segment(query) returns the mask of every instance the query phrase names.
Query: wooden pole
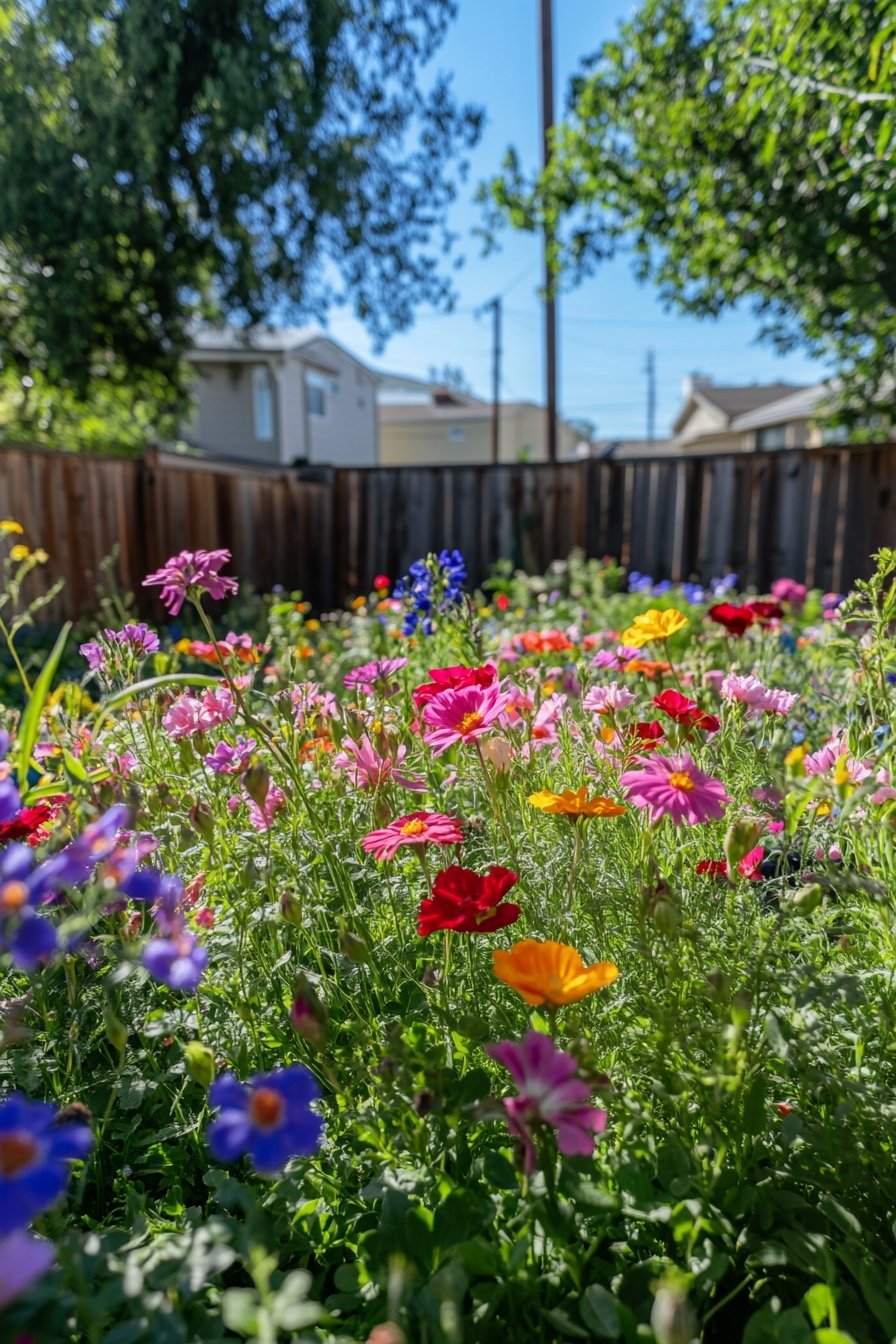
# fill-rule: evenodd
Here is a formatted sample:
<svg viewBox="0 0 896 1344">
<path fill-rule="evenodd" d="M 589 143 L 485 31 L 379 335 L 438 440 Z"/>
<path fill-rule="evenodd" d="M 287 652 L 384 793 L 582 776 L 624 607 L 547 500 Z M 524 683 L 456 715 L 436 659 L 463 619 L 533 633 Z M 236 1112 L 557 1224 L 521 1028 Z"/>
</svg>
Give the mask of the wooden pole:
<svg viewBox="0 0 896 1344">
<path fill-rule="evenodd" d="M 551 255 L 553 237 L 550 228 L 546 225 L 543 237 L 545 307 L 544 318 L 546 399 L 547 406 L 546 423 L 546 460 L 553 462 L 557 460 L 557 363 L 555 273 Z M 539 0 L 541 72 L 542 167 L 547 169 L 551 158 L 551 133 L 553 126 L 554 97 L 553 90 L 553 27 L 552 0 Z"/>
</svg>

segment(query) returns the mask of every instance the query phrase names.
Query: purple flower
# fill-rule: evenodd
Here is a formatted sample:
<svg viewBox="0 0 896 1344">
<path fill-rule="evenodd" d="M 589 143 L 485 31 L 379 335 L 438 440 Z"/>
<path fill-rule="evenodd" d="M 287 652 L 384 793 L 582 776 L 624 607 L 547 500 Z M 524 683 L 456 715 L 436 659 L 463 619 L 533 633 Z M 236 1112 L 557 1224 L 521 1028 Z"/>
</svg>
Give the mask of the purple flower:
<svg viewBox="0 0 896 1344">
<path fill-rule="evenodd" d="M 395 673 L 407 665 L 407 658 L 398 658 L 373 660 L 352 670 L 343 677 L 343 685 L 349 689 L 358 689 L 367 694 L 373 694 L 377 688 L 389 694 L 391 679 Z"/>
<path fill-rule="evenodd" d="M 35 869 L 32 851 L 27 845 L 16 843 L 8 846 L 0 857 L 0 946 L 10 952 L 14 964 L 24 971 L 31 971 L 44 958 L 52 955 L 58 945 L 54 926 L 34 909 L 44 900 L 48 890 L 45 874 L 46 864 Z"/>
<path fill-rule="evenodd" d="M 59 1123 L 52 1105 L 27 1100 L 21 1093 L 14 1093 L 0 1104 L 0 1238 L 24 1227 L 36 1216 L 56 1203 L 63 1193 L 67 1182 L 69 1161 L 86 1157 L 94 1142 L 89 1126 L 79 1123 Z"/>
<path fill-rule="evenodd" d="M 79 646 L 79 651 L 86 660 L 90 671 L 99 671 L 105 669 L 106 657 L 105 651 L 99 643 L 95 642 L 86 642 Z"/>
<path fill-rule="evenodd" d="M 229 774 L 241 773 L 248 765 L 252 754 L 256 747 L 255 739 L 247 739 L 239 735 L 235 744 L 231 744 L 223 741 L 218 743 L 213 752 L 204 757 L 205 764 L 216 773 Z"/>
<path fill-rule="evenodd" d="M 592 1088 L 576 1076 L 578 1065 L 573 1056 L 555 1047 L 552 1038 L 530 1029 L 520 1043 L 506 1041 L 486 1047 L 486 1052 L 506 1068 L 519 1089 L 518 1096 L 503 1099 L 509 1131 L 522 1143 L 525 1172 L 531 1172 L 537 1163 L 532 1131 L 534 1126 L 547 1125 L 555 1129 L 559 1151 L 565 1155 L 591 1156 L 596 1135 L 604 1130 L 607 1118 L 606 1112 L 588 1104 Z"/>
<path fill-rule="evenodd" d="M 184 551 L 169 559 L 161 568 L 144 579 L 143 586 L 161 586 L 161 600 L 171 615 L 178 615 L 186 597 L 204 591 L 216 600 L 238 592 L 238 583 L 234 578 L 220 576 L 219 569 L 232 558 L 230 552 L 226 548 L 212 551 L 198 550 L 194 552 Z"/>
<path fill-rule="evenodd" d="M 9 746 L 9 738 L 7 733 L 3 732 L 0 736 L 0 823 L 8 821 L 17 815 L 22 809 L 22 799 L 14 777 L 11 765 L 3 759 Z"/>
<path fill-rule="evenodd" d="M 55 1261 L 54 1245 L 44 1239 L 34 1236 L 23 1229 L 18 1229 L 0 1240 L 0 1310 L 9 1304 L 47 1271 Z"/>
<path fill-rule="evenodd" d="M 62 850 L 50 857 L 40 869 L 47 891 L 63 885 L 74 885 L 86 881 L 98 863 L 109 856 L 116 847 L 118 833 L 128 823 L 129 811 L 127 805 L 119 804 L 109 809 L 86 827 L 80 836 Z"/>
<path fill-rule="evenodd" d="M 159 937 L 151 939 L 143 949 L 142 963 L 152 978 L 174 989 L 192 992 L 197 988 L 208 962 L 208 954 L 192 934 L 181 929 L 170 937 L 164 938 Z"/>
<path fill-rule="evenodd" d="M 159 650 L 160 646 L 158 635 L 142 622 L 137 624 L 129 623 L 117 632 L 107 628 L 104 633 L 108 639 L 122 646 L 128 647 L 141 657 Z"/>
<path fill-rule="evenodd" d="M 319 1096 L 319 1089 L 313 1075 L 299 1064 L 254 1077 L 245 1086 L 229 1073 L 221 1075 L 210 1087 L 209 1103 L 221 1112 L 206 1131 L 208 1145 L 216 1159 L 229 1163 L 247 1153 L 256 1170 L 263 1174 L 278 1174 L 292 1156 L 311 1156 L 318 1148 L 322 1139 L 323 1121 L 310 1107 Z"/>
</svg>

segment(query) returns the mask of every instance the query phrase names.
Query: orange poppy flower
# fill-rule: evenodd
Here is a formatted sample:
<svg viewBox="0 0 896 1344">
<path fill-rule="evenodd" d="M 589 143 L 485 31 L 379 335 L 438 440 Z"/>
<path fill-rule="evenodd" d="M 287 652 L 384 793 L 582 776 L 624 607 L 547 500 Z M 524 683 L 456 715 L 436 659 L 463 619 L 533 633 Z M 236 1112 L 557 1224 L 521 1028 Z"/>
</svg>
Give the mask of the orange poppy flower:
<svg viewBox="0 0 896 1344">
<path fill-rule="evenodd" d="M 645 660 L 636 657 L 625 664 L 624 671 L 629 672 L 641 672 L 649 678 L 655 677 L 670 670 L 669 662 Z"/>
<path fill-rule="evenodd" d="M 585 817 L 604 817 L 620 815 L 625 811 L 624 807 L 603 796 L 587 799 L 587 789 L 583 786 L 575 791 L 567 789 L 561 795 L 545 789 L 529 796 L 528 801 L 532 806 L 553 815 L 560 815 L 572 818 Z"/>
<path fill-rule="evenodd" d="M 572 1003 L 614 982 L 618 976 L 618 969 L 613 963 L 603 962 L 586 967 L 577 950 L 562 943 L 525 939 L 514 944 L 509 952 L 496 949 L 493 953 L 493 968 L 496 976 L 520 994 L 528 1004 L 535 1006 L 545 1004 L 556 1007 Z"/>
</svg>

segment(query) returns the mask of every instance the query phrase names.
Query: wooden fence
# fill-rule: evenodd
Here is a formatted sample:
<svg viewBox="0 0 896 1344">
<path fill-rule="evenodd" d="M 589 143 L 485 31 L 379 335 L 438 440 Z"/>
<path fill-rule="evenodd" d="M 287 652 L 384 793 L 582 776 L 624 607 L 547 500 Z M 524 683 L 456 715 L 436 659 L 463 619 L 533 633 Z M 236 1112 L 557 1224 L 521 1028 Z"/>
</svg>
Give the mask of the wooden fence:
<svg viewBox="0 0 896 1344">
<path fill-rule="evenodd" d="M 27 542 L 50 552 L 43 580 L 65 577 L 67 587 L 48 612 L 49 617 L 76 616 L 95 608 L 101 561 L 118 544 L 121 586 L 134 591 L 146 613 L 159 616 L 156 600 L 139 587 L 144 575 L 180 549 L 228 547 L 234 555 L 229 571 L 265 591 L 276 584 L 301 589 L 317 608 L 327 609 L 368 588 L 375 573 L 399 576 L 416 557 L 445 546 L 462 550 L 473 581 L 482 581 L 493 561 L 503 557 L 533 572 L 579 547 L 591 556 L 612 555 L 631 568 L 673 581 L 732 572 L 763 590 L 781 574 L 837 592 L 869 573 L 869 555 L 881 545 L 896 545 L 896 443 L 797 451 L 642 460 L 480 466 L 285 470 L 181 458 L 150 451 L 143 460 L 108 459 L 14 447 L 0 449 L 0 515 L 22 521 Z"/>
</svg>

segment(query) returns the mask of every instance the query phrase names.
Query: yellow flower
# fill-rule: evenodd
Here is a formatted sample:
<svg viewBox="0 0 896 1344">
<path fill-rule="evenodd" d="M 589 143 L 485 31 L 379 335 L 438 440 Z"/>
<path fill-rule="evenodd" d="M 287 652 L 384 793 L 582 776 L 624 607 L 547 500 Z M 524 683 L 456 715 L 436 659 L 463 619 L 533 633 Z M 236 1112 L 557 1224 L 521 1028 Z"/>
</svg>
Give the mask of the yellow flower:
<svg viewBox="0 0 896 1344">
<path fill-rule="evenodd" d="M 305 622 L 305 629 L 309 631 L 317 631 L 320 627 L 320 621 L 312 617 Z"/>
<path fill-rule="evenodd" d="M 803 764 L 803 760 L 807 753 L 807 749 L 805 744 L 798 744 L 791 748 L 786 754 L 784 758 L 784 766 L 794 774 L 799 775 L 805 775 L 805 768 Z"/>
<path fill-rule="evenodd" d="M 357 611 L 363 609 L 366 605 L 367 599 L 361 595 L 352 600 L 351 606 L 353 610 Z"/>
<path fill-rule="evenodd" d="M 561 795 L 544 789 L 529 796 L 528 801 L 532 806 L 553 815 L 560 815 L 572 818 L 597 816 L 604 817 L 621 815 L 626 809 L 609 798 L 600 796 L 591 799 L 587 799 L 587 789 L 583 786 L 576 791 L 564 790 Z"/>
<path fill-rule="evenodd" d="M 23 544 L 15 544 L 10 551 L 10 557 L 13 561 L 17 562 L 26 560 L 30 554 L 29 548 Z"/>
<path fill-rule="evenodd" d="M 180 654 L 189 654 L 191 651 L 193 642 L 187 638 L 181 638 L 174 646 L 175 651 Z"/>
<path fill-rule="evenodd" d="M 635 617 L 633 624 L 622 633 L 622 644 L 639 649 L 649 642 L 665 640 L 688 625 L 687 617 L 676 609 L 670 608 L 665 610 L 651 609 Z"/>
<path fill-rule="evenodd" d="M 49 558 L 48 553 L 42 548 L 37 548 L 32 554 L 34 560 L 39 564 L 45 564 Z"/>
<path fill-rule="evenodd" d="M 486 618 L 492 615 L 493 607 L 486 605 L 481 608 L 479 613 L 481 617 Z"/>
<path fill-rule="evenodd" d="M 0 533 L 7 534 L 15 534 L 19 535 L 23 534 L 24 530 L 23 526 L 15 520 L 9 519 L 0 520 Z"/>
<path fill-rule="evenodd" d="M 602 962 L 586 967 L 579 953 L 570 946 L 555 942 L 526 939 L 514 944 L 510 951 L 494 950 L 493 955 L 493 968 L 496 976 L 515 990 L 531 1005 L 547 1004 L 556 1007 L 575 1002 L 615 981 L 619 973 L 614 963 Z"/>
</svg>

